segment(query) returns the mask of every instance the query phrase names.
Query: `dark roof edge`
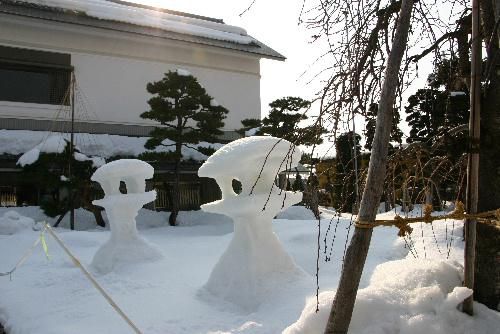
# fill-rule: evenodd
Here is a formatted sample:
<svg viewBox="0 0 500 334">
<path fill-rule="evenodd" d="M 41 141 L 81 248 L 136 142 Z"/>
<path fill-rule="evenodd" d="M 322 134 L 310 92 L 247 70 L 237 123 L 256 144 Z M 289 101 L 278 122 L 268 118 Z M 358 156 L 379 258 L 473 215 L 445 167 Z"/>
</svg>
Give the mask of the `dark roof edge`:
<svg viewBox="0 0 500 334">
<path fill-rule="evenodd" d="M 122 5 L 139 8 L 152 10 L 164 13 L 180 16 L 198 19 L 212 22 L 224 24 L 224 21 L 221 19 L 213 18 L 205 16 L 194 14 L 179 11 L 171 10 L 164 8 L 152 6 L 144 4 L 137 3 L 121 0 L 106 0 L 106 1 Z"/>
</svg>

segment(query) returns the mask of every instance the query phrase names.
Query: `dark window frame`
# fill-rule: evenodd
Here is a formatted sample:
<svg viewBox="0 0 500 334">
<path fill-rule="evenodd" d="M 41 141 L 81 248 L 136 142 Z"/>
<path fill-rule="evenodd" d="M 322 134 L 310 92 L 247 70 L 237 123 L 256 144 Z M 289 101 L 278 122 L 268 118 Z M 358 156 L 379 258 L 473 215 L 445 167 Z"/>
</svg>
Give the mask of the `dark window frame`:
<svg viewBox="0 0 500 334">
<path fill-rule="evenodd" d="M 71 74 L 73 71 L 71 64 L 71 56 L 66 54 L 35 50 L 10 47 L 0 45 L 0 101 L 55 105 L 70 105 L 70 96 Z"/>
</svg>

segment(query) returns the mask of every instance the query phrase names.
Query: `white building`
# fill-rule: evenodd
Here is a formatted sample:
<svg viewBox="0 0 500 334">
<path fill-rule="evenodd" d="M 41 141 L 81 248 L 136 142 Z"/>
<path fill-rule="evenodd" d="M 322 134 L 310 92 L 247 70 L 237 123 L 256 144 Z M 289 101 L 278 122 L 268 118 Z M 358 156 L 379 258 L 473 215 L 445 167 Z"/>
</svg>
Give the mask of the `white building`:
<svg viewBox="0 0 500 334">
<path fill-rule="evenodd" d="M 69 85 L 70 72 L 74 71 L 77 84 L 77 94 L 75 128 L 76 132 L 103 133 L 138 136 L 147 136 L 154 122 L 140 118 L 140 114 L 148 109 L 147 101 L 150 97 L 145 88 L 147 83 L 159 80 L 166 71 L 182 68 L 192 73 L 213 97 L 230 111 L 225 122 L 226 140 L 235 138 L 234 130 L 240 127 L 243 118 L 260 118 L 260 58 L 284 60 L 283 56 L 246 34 L 243 29 L 224 24 L 221 20 L 134 4 L 117 0 L 36 0 L 22 1 L 0 0 L 0 129 L 54 130 L 68 122 L 70 108 L 65 100 Z"/>
</svg>

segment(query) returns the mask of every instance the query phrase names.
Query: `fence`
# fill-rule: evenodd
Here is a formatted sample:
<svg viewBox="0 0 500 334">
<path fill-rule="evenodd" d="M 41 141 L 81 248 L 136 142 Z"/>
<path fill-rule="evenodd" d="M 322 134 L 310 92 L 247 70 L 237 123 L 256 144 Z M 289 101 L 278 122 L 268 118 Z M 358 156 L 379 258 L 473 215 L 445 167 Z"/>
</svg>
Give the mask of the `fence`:
<svg viewBox="0 0 500 334">
<path fill-rule="evenodd" d="M 17 197 L 15 188 L 9 187 L 0 187 L 0 207 L 4 207 L 17 206 Z"/>
<path fill-rule="evenodd" d="M 179 206 L 180 210 L 190 210 L 199 209 L 201 204 L 200 197 L 200 183 L 180 183 L 179 193 L 180 201 Z M 154 187 L 157 193 L 157 197 L 155 201 L 147 206 L 148 208 L 158 210 L 168 210 L 172 208 L 172 203 L 174 195 L 173 191 L 174 187 L 173 183 L 166 183 L 162 185 L 157 185 Z"/>
</svg>

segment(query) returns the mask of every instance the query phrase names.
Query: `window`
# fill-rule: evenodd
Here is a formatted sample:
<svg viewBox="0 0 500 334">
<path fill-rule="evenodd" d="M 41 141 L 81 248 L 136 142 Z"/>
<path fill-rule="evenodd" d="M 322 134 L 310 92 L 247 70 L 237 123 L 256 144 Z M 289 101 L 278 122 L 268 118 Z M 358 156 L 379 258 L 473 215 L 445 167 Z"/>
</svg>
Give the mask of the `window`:
<svg viewBox="0 0 500 334">
<path fill-rule="evenodd" d="M 63 105 L 69 105 L 69 95 L 71 70 L 70 59 L 70 55 L 33 50 L 15 48 L 0 46 L 0 101 L 6 101 L 45 104 Z"/>
</svg>

